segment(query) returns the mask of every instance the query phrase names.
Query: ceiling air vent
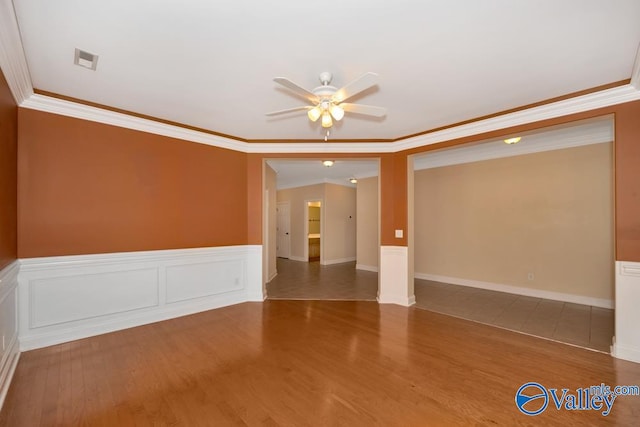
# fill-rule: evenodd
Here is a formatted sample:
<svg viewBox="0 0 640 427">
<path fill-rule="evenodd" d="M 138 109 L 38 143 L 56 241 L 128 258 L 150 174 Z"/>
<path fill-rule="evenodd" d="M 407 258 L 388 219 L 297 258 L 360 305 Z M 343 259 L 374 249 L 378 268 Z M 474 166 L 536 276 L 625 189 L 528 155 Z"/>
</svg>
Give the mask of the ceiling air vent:
<svg viewBox="0 0 640 427">
<path fill-rule="evenodd" d="M 83 67 L 93 70 L 96 70 L 98 58 L 98 56 L 88 52 L 76 48 L 75 53 L 74 64 Z"/>
</svg>

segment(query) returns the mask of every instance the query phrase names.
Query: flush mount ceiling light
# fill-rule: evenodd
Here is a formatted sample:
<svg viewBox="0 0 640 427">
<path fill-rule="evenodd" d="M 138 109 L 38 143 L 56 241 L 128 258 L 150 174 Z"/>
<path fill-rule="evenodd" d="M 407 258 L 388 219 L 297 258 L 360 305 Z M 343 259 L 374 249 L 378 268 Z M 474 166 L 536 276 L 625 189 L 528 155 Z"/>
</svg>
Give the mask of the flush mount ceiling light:
<svg viewBox="0 0 640 427">
<path fill-rule="evenodd" d="M 355 178 L 350 178 L 350 183 L 355 184 L 357 183 L 357 179 Z"/>
<path fill-rule="evenodd" d="M 344 103 L 344 101 L 357 94 L 376 85 L 378 75 L 371 72 L 366 73 L 340 89 L 330 85 L 333 75 L 329 72 L 322 72 L 319 77 L 321 85 L 310 91 L 305 89 L 285 77 L 278 77 L 273 80 L 310 102 L 314 105 L 297 107 L 271 112 L 265 115 L 270 116 L 299 111 L 307 111 L 308 119 L 314 122 L 321 118 L 321 127 L 329 129 L 333 124 L 333 120 L 340 121 L 347 112 L 376 117 L 382 117 L 386 115 L 386 108 L 359 104 Z"/>
<path fill-rule="evenodd" d="M 334 165 L 334 161 L 332 160 L 326 160 L 322 161 L 322 164 L 327 167 L 330 167 Z"/>
<path fill-rule="evenodd" d="M 504 139 L 504 142 L 509 145 L 518 143 L 521 139 L 521 137 L 514 137 L 510 138 Z"/>
</svg>

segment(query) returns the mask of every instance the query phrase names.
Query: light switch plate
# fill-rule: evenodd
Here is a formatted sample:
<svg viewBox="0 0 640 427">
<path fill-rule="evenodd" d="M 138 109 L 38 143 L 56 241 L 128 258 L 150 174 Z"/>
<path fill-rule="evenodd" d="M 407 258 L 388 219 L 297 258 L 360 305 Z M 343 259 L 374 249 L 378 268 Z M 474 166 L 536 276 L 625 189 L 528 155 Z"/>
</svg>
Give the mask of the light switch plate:
<svg viewBox="0 0 640 427">
<path fill-rule="evenodd" d="M 395 230 L 395 237 L 398 238 L 403 238 L 403 230 L 399 229 L 401 230 Z"/>
</svg>

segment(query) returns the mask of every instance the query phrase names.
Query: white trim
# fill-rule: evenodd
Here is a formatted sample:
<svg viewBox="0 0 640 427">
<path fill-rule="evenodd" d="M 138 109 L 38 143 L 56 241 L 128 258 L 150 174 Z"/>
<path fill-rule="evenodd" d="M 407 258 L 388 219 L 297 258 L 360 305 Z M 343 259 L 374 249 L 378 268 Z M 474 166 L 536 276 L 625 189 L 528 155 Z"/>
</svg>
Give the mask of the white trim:
<svg viewBox="0 0 640 427">
<path fill-rule="evenodd" d="M 625 360 L 637 363 L 640 363 L 640 349 L 622 346 L 616 342 L 616 338 L 614 337 L 612 346 L 611 347 L 611 355 L 616 358 Z"/>
<path fill-rule="evenodd" d="M 267 283 L 269 283 L 277 276 L 278 272 L 276 271 L 268 278 Z"/>
<path fill-rule="evenodd" d="M 21 37 L 12 0 L 0 0 L 0 66 L 16 103 L 19 105 L 34 94 L 30 75 L 22 44 Z"/>
<path fill-rule="evenodd" d="M 429 145 L 459 138 L 477 135 L 488 132 L 525 124 L 569 115 L 633 101 L 640 100 L 640 91 L 629 84 L 536 107 L 469 123 L 399 141 L 394 144 L 394 151 L 400 151 Z"/>
<path fill-rule="evenodd" d="M 547 130 L 529 135 L 525 135 L 520 143 L 508 146 L 502 140 L 422 154 L 414 155 L 414 170 L 420 170 L 486 160 L 516 156 L 602 143 L 611 143 L 614 138 L 614 127 L 612 118 L 605 117 L 599 120 L 591 121 L 575 126 Z"/>
<path fill-rule="evenodd" d="M 520 295 L 539 298 L 573 303 L 586 305 L 610 309 L 614 309 L 614 301 L 609 299 L 596 298 L 579 295 L 543 290 L 489 282 L 467 279 L 416 272 L 414 275 L 415 279 L 420 279 L 460 286 L 464 286 Z"/>
<path fill-rule="evenodd" d="M 146 132 L 247 153 L 390 153 L 434 144 L 463 137 L 471 136 L 537 121 L 559 117 L 632 101 L 640 100 L 640 91 L 630 84 L 626 85 L 499 116 L 473 122 L 391 143 L 337 143 L 315 142 L 287 143 L 249 143 L 154 121 L 42 95 L 34 94 L 19 104 L 22 107 Z"/>
<path fill-rule="evenodd" d="M 20 357 L 19 342 L 16 338 L 11 343 L 7 353 L 8 355 L 5 362 L 0 371 L 0 411 L 2 408 L 6 397 Z"/>
<path fill-rule="evenodd" d="M 245 152 L 247 143 L 219 136 L 159 122 L 73 102 L 42 95 L 34 94 L 20 104 L 21 107 L 65 116 L 149 133 L 227 149 Z"/>
<path fill-rule="evenodd" d="M 322 184 L 333 184 L 352 188 L 356 188 L 356 184 L 352 184 L 348 181 L 337 179 L 322 178 L 321 179 L 298 180 L 294 183 L 278 185 L 277 190 L 289 189 Z M 377 171 L 376 173 L 371 176 L 377 176 Z"/>
<path fill-rule="evenodd" d="M 377 273 L 378 271 L 378 267 L 376 266 L 372 266 L 361 264 L 356 264 L 356 268 L 357 270 L 361 270 L 375 272 Z"/>
<path fill-rule="evenodd" d="M 20 345 L 18 338 L 18 285 L 19 261 L 14 261 L 0 271 L 0 309 L 0 313 L 4 314 L 14 312 L 9 318 L 13 325 L 8 325 L 4 324 L 0 325 L 3 332 L 7 334 L 5 337 L 5 348 L 0 348 L 0 410 L 2 407 L 5 399 L 19 359 L 20 353 L 19 349 Z"/>
<path fill-rule="evenodd" d="M 640 46 L 639 44 L 636 54 L 633 68 L 631 76 L 630 84 L 637 90 L 640 91 Z"/>
<path fill-rule="evenodd" d="M 308 262 L 308 259 L 303 258 L 305 257 L 290 256 L 288 259 L 293 261 L 302 262 Z"/>
<path fill-rule="evenodd" d="M 264 301 L 262 281 L 262 245 L 236 246 L 87 255 L 23 259 L 18 277 L 20 344 L 21 350 L 29 350 L 127 328 L 248 301 Z M 123 286 L 128 292 L 122 292 Z"/>
<path fill-rule="evenodd" d="M 408 247 L 404 246 L 380 246 L 379 285 L 378 295 L 377 299 L 379 303 L 391 303 L 405 306 L 409 306 L 415 304 L 415 295 L 409 294 L 409 290 L 414 288 L 409 283 L 409 270 Z"/>
<path fill-rule="evenodd" d="M 347 258 L 324 260 L 321 263 L 321 265 L 331 265 L 352 262 L 356 261 L 356 257 L 347 257 Z"/>
<path fill-rule="evenodd" d="M 615 322 L 615 338 L 611 350 L 613 357 L 640 363 L 640 334 L 637 327 L 640 323 L 640 312 L 638 309 L 638 301 L 640 301 L 640 262 L 616 261 L 615 270 L 615 281 L 616 285 L 615 294 L 616 301 Z"/>
</svg>

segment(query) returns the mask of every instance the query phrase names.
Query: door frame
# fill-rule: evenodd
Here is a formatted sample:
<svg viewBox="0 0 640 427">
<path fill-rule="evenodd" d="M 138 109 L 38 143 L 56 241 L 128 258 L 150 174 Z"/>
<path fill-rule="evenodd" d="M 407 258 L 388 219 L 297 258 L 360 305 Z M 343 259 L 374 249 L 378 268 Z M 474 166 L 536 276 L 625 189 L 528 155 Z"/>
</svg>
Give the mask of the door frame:
<svg viewBox="0 0 640 427">
<path fill-rule="evenodd" d="M 286 204 L 288 211 L 288 216 L 287 220 L 289 231 L 286 236 L 288 243 L 288 253 L 286 259 L 291 259 L 291 206 L 289 201 L 276 202 L 276 257 L 279 257 L 278 254 L 278 224 L 280 215 L 279 214 L 279 207 Z"/>
<path fill-rule="evenodd" d="M 308 202 L 319 202 L 320 204 L 320 264 L 323 265 L 324 255 L 324 239 L 325 231 L 324 233 L 325 219 L 325 203 L 323 198 L 312 198 L 304 200 L 304 239 L 305 243 L 303 247 L 303 257 L 306 262 L 309 262 L 309 246 L 308 242 L 309 226 L 309 217 Z"/>
</svg>

